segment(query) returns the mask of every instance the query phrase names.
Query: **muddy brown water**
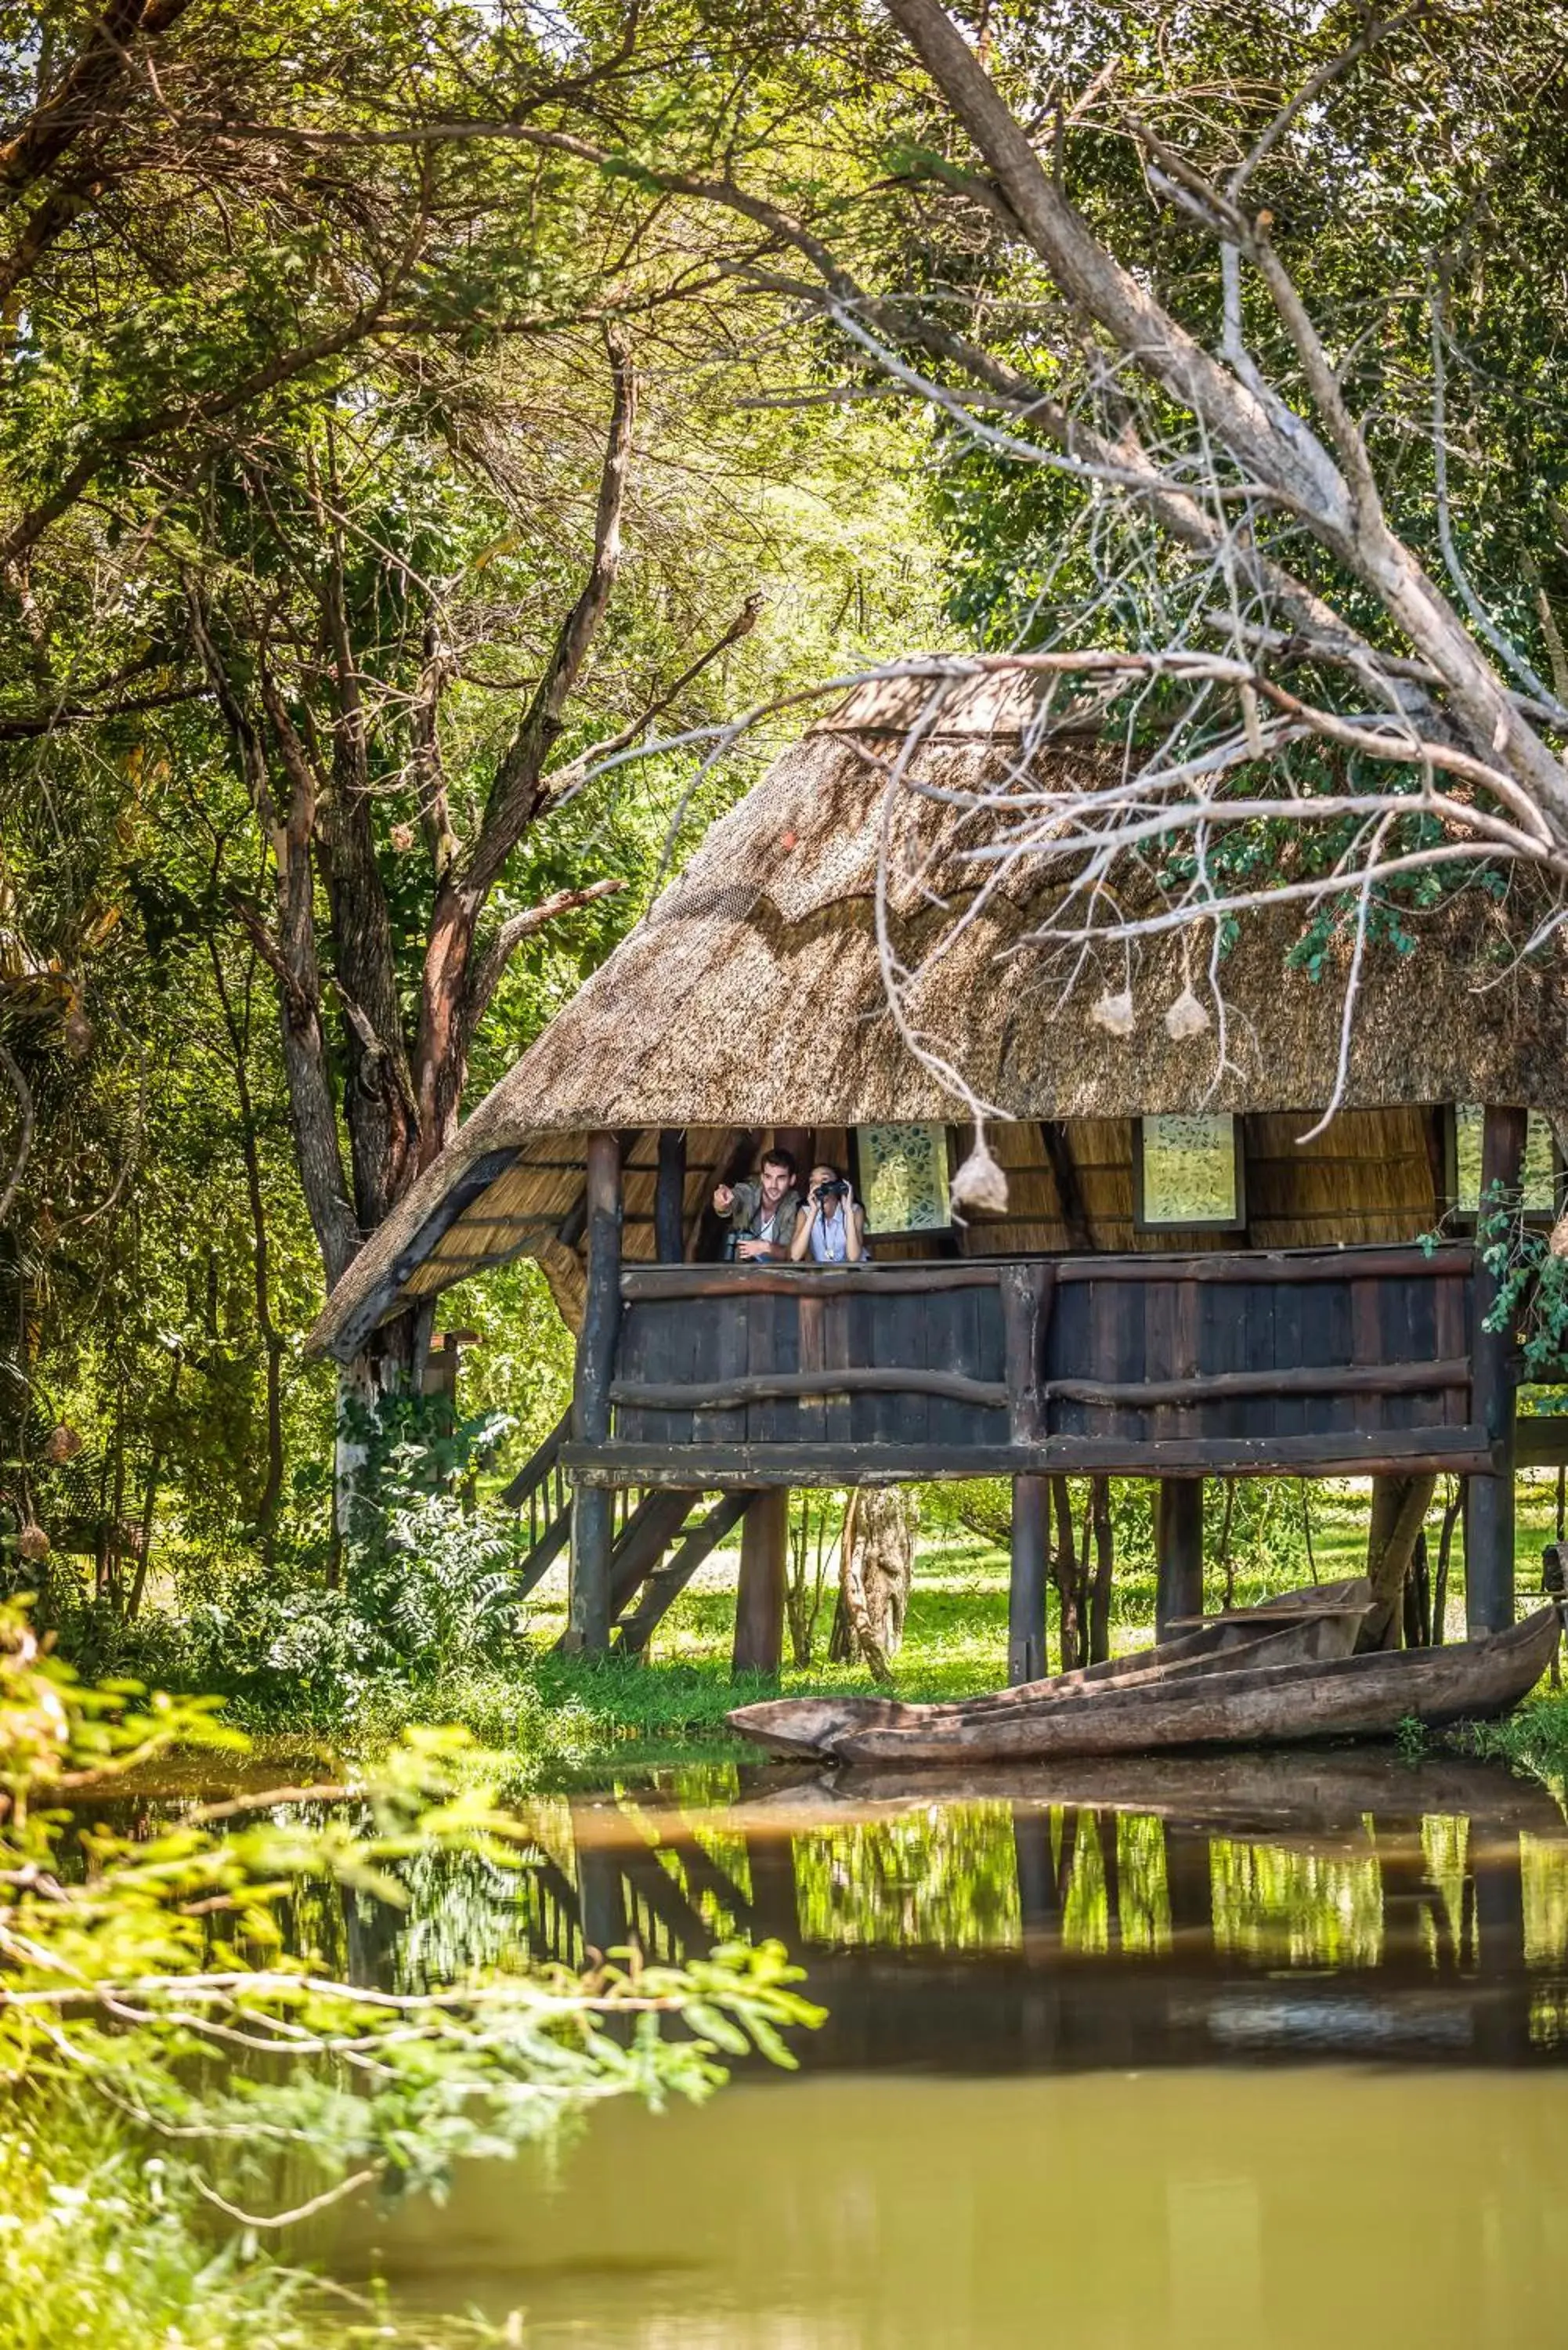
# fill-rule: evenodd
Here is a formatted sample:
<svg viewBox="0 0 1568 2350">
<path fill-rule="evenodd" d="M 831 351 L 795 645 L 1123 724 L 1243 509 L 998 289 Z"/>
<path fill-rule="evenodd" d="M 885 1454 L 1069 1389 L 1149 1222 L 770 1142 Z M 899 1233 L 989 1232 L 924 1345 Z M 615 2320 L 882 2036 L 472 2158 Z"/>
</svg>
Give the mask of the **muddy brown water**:
<svg viewBox="0 0 1568 2350">
<path fill-rule="evenodd" d="M 406 1981 L 463 1952 L 580 1958 L 586 1936 L 679 1956 L 734 1936 L 778 1935 L 797 1956 L 828 2021 L 797 2042 L 798 2073 L 750 2069 L 701 2109 L 605 2108 L 554 2163 L 472 2165 L 446 2201 L 346 2219 L 328 2249 L 346 2280 L 377 2270 L 409 2308 L 477 2309 L 524 2344 L 636 2350 L 1504 2350 L 1568 2343 L 1568 1825 L 1546 1791 L 1486 1768 L 1333 1753 L 938 1778 L 769 1770 L 680 1773 L 537 1806 L 535 1866 L 520 1883 L 432 1875 L 409 1915 L 365 1911 L 350 1920 L 348 1960 L 358 1972 Z"/>
</svg>

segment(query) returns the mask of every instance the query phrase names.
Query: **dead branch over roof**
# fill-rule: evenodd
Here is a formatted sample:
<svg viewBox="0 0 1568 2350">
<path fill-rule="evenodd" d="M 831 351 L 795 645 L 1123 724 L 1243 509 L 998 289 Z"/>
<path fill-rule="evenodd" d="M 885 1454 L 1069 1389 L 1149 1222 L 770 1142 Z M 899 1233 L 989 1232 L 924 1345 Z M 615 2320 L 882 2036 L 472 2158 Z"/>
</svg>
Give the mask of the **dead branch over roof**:
<svg viewBox="0 0 1568 2350">
<path fill-rule="evenodd" d="M 1112 755 L 1092 734 L 1064 726 L 1032 744 L 1035 690 L 1026 680 L 983 678 L 950 699 L 910 772 L 922 789 L 887 795 L 888 766 L 928 690 L 919 680 L 868 685 L 781 756 L 748 797 L 717 825 L 643 920 L 476 1110 L 340 1282 L 310 1341 L 337 1352 L 370 1306 L 447 1284 L 431 1258 L 434 1242 L 461 1221 L 466 1246 L 440 1250 L 446 1263 L 535 1253 L 571 1288 L 559 1225 L 576 1193 L 584 1136 L 589 1129 L 846 1128 L 872 1121 L 958 1118 L 962 1107 L 903 1045 L 887 1006 L 877 957 L 875 908 L 879 852 L 887 856 L 891 932 L 901 959 L 917 967 L 940 938 L 943 948 L 907 998 L 922 1039 L 1011 1118 L 1105 1119 L 1201 1107 L 1256 1113 L 1308 1110 L 1329 1099 L 1339 1048 L 1344 970 L 1314 979 L 1285 961 L 1303 925 L 1299 903 L 1247 922 L 1223 964 L 1228 1062 L 1219 1066 L 1215 1027 L 1172 1035 L 1165 1016 L 1189 984 L 1205 1000 L 1204 957 L 1170 934 L 1088 958 L 1064 996 L 1064 972 L 1045 968 L 1026 940 L 1061 884 L 1043 857 L 1014 869 L 975 915 L 975 868 L 963 860 L 969 819 L 936 795 L 1030 775 L 1111 772 Z M 1367 1107 L 1456 1100 L 1520 1102 L 1568 1113 L 1568 971 L 1558 934 L 1526 964 L 1510 960 L 1521 916 L 1473 886 L 1404 920 L 1419 942 L 1413 955 L 1380 947 L 1364 970 L 1345 1104 Z M 1090 1017 L 1097 998 L 1130 985 L 1133 1026 L 1119 1035 Z"/>
</svg>

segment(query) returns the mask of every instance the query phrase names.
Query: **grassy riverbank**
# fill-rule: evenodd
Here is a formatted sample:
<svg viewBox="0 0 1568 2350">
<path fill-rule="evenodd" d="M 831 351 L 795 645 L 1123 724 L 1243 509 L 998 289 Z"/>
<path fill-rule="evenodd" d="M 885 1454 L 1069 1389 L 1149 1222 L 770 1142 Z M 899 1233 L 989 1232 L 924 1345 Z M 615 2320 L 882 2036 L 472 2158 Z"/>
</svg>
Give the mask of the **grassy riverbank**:
<svg viewBox="0 0 1568 2350">
<path fill-rule="evenodd" d="M 793 1639 L 778 1681 L 734 1681 L 730 1666 L 739 1548 L 715 1553 L 662 1624 L 647 1664 L 565 1659 L 553 1652 L 566 1619 L 566 1566 L 558 1564 L 531 1599 L 521 1638 L 458 1665 L 435 1651 L 422 1670 L 361 1676 L 349 1694 L 331 1680 L 200 1674 L 199 1685 L 227 1690 L 230 1714 L 253 1734 L 263 1755 L 294 1772 L 378 1752 L 409 1725 L 436 1721 L 462 1724 L 485 1750 L 509 1758 L 518 1785 L 563 1785 L 670 1762 L 755 1758 L 724 1726 L 730 1709 L 753 1696 L 869 1689 L 867 1670 L 826 1660 L 836 1594 L 835 1524 L 829 1526 L 807 1657 L 797 1662 Z M 1005 1677 L 1008 1593 L 1004 1493 L 990 1496 L 992 1537 L 959 1519 L 948 1497 L 928 1491 L 903 1645 L 895 1661 L 895 1693 L 912 1700 L 953 1700 L 997 1688 Z M 1356 1573 L 1364 1561 L 1367 1497 L 1364 1483 L 1272 1482 L 1237 1487 L 1229 1527 L 1220 1487 L 1209 1494 L 1205 1608 L 1252 1604 L 1283 1589 Z M 1147 1488 L 1113 1488 L 1117 1555 L 1109 1627 L 1115 1654 L 1152 1643 L 1156 1581 Z M 1568 1703 L 1541 1703 L 1487 1735 L 1489 1749 L 1547 1776 L 1568 1766 Z M 1553 1479 L 1521 1480 L 1517 1577 L 1522 1607 L 1538 1585 L 1540 1546 L 1553 1532 Z M 182 1659 L 153 1646 L 105 1659 L 109 1667 L 164 1686 Z M 1464 1638 L 1462 1534 L 1456 1532 L 1445 1623 L 1449 1640 Z M 1054 1599 L 1048 1638 L 1053 1663 L 1060 1654 Z"/>
<path fill-rule="evenodd" d="M 565 1574 L 559 1569 L 540 1587 L 527 1629 L 534 1660 L 527 1673 L 492 1672 L 452 1682 L 441 1692 L 448 1708 L 489 1745 L 531 1756 L 544 1779 L 567 1782 L 606 1772 L 700 1758 L 744 1757 L 752 1752 L 724 1728 L 727 1711 L 752 1696 L 870 1688 L 865 1668 L 831 1665 L 826 1661 L 834 1596 L 830 1580 L 817 1615 L 810 1664 L 786 1663 L 778 1681 L 735 1682 L 729 1669 L 738 1551 L 718 1553 L 671 1612 L 648 1665 L 566 1659 L 550 1652 L 565 1621 Z M 951 1700 L 998 1687 L 1005 1671 L 1008 1564 L 1005 1548 L 959 1524 L 928 1523 L 922 1530 L 903 1646 L 894 1666 L 896 1693 L 912 1700 Z M 1312 1489 L 1310 1569 L 1298 1487 L 1283 1487 L 1272 1513 L 1237 1524 L 1229 1595 L 1223 1571 L 1210 1568 L 1205 1607 L 1251 1604 L 1316 1575 L 1324 1581 L 1357 1572 L 1365 1556 L 1366 1489 L 1347 1482 Z M 1113 1652 L 1134 1650 L 1153 1639 L 1155 1582 L 1152 1549 L 1135 1528 L 1118 1555 L 1111 1622 Z M 1568 1754 L 1568 1707 L 1542 1706 L 1497 1736 L 1516 1738 L 1521 1766 L 1559 1769 Z M 1519 1577 L 1521 1595 L 1538 1579 L 1539 1546 L 1552 1533 L 1552 1490 L 1543 1480 L 1521 1487 Z M 1463 1638 L 1462 1555 L 1457 1543 L 1447 1627 L 1449 1639 Z M 1051 1632 L 1053 1658 L 1057 1636 L 1053 1605 Z"/>
</svg>

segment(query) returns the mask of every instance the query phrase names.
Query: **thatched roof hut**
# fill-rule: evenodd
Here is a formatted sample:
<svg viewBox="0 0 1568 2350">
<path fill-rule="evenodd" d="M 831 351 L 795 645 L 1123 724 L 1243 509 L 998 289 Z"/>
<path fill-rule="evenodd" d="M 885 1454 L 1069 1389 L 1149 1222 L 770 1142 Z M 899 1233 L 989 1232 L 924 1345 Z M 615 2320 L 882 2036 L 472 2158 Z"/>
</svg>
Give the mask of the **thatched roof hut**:
<svg viewBox="0 0 1568 2350">
<path fill-rule="evenodd" d="M 898 682 L 865 689 L 805 735 L 710 836 L 631 934 L 475 1111 L 340 1283 L 312 1336 L 314 1347 L 345 1356 L 389 1312 L 524 1251 L 538 1258 L 569 1318 L 580 1294 L 580 1211 L 587 1132 L 618 1129 L 627 1156 L 625 1253 L 650 1256 L 657 1130 L 687 1129 L 687 1211 L 693 1222 L 718 1170 L 777 1128 L 811 1129 L 830 1156 L 847 1130 L 876 1121 L 955 1120 L 962 1107 L 903 1045 L 886 1005 L 875 934 L 876 879 L 888 758 L 907 730 L 919 688 Z M 1122 986 L 1122 951 L 1057 1008 L 1059 981 L 1027 952 L 1004 961 L 1058 884 L 1040 860 L 946 951 L 911 1006 L 923 1034 L 1017 1125 L 993 1129 L 993 1148 L 1012 1174 L 1007 1214 L 971 1223 L 960 1243 L 968 1253 L 1064 1249 L 1086 1234 L 1097 1249 L 1162 1245 L 1132 1224 L 1132 1121 L 1199 1105 L 1247 1119 L 1249 1232 L 1254 1246 L 1410 1238 L 1441 1211 L 1438 1105 L 1491 1101 L 1568 1113 L 1568 966 L 1557 939 L 1526 965 L 1509 961 L 1502 910 L 1473 889 L 1416 918 L 1420 951 L 1372 953 L 1366 971 L 1343 1113 L 1316 1144 L 1298 1149 L 1303 1117 L 1329 1099 L 1339 1046 L 1342 987 L 1285 965 L 1303 918 L 1297 906 L 1250 923 L 1225 965 L 1231 1064 L 1215 1082 L 1214 1035 L 1172 1037 L 1163 1016 L 1185 983 L 1180 943 L 1168 937 L 1151 943 L 1133 966 L 1134 1028 L 1118 1037 L 1087 1016 L 1103 985 Z M 1016 766 L 1033 702 L 1028 685 L 982 681 L 953 702 L 918 755 L 926 779 L 970 785 Z M 900 798 L 888 903 L 906 959 L 952 916 L 951 825 L 938 804 Z M 1067 1202 L 1037 1122 L 1070 1121 L 1079 1198 Z M 1105 756 L 1093 734 L 1055 732 L 1033 759 L 1094 768 Z"/>
</svg>

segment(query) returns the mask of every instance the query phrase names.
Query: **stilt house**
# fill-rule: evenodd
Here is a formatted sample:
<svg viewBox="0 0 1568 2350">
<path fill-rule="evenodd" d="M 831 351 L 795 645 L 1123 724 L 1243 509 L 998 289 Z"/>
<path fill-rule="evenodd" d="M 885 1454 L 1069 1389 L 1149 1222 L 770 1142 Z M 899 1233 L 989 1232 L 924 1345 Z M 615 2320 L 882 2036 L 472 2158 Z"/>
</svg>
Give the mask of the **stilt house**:
<svg viewBox="0 0 1568 2350">
<path fill-rule="evenodd" d="M 1302 924 L 1295 906 L 1249 923 L 1224 964 L 1228 1052 L 1165 1015 L 1186 984 L 1180 942 L 1166 937 L 1103 982 L 1132 998 L 1110 1029 L 1093 1018 L 1094 976 L 1064 1002 L 1026 943 L 1042 899 L 1061 885 L 1043 860 L 952 937 L 912 1006 L 921 1034 L 1008 1118 L 989 1133 L 1008 1185 L 1001 1212 L 954 1214 L 947 1181 L 970 1143 L 960 1104 L 903 1045 L 883 995 L 874 910 L 887 765 L 914 714 L 909 685 L 877 685 L 811 730 L 712 832 L 641 923 L 477 1109 L 335 1290 L 312 1343 L 348 1361 L 389 1317 L 524 1251 L 536 1257 L 579 1341 L 573 1410 L 512 1490 L 536 1533 L 532 1577 L 570 1544 L 572 1638 L 639 1649 L 707 1549 L 744 1518 L 737 1654 L 776 1661 L 782 1611 L 784 1495 L 790 1487 L 999 1475 L 1015 1481 L 1012 1675 L 1038 1669 L 1044 1591 L 1045 1476 L 1106 1471 L 1158 1479 L 1161 1617 L 1201 1607 L 1200 1482 L 1208 1475 L 1459 1472 L 1468 1482 L 1468 1607 L 1472 1631 L 1512 1621 L 1515 1429 L 1511 1343 L 1483 1327 L 1492 1292 L 1473 1243 L 1473 1210 L 1495 1180 L 1549 1216 L 1560 1189 L 1553 1122 L 1568 1112 L 1568 966 L 1557 941 L 1523 963 L 1512 957 L 1497 902 L 1471 889 L 1412 919 L 1417 951 L 1369 953 L 1340 1112 L 1310 1143 L 1339 1062 L 1343 968 L 1314 976 L 1287 960 Z M 849 1166 L 868 1211 L 874 1263 L 831 1267 L 725 1263 L 710 1196 L 774 1143 Z M 909 964 L 973 886 L 944 867 L 940 802 L 902 799 L 888 900 L 895 946 Z M 953 706 L 917 754 L 928 779 L 967 784 L 1017 765 L 1030 720 L 1027 692 L 982 684 Z M 1097 743 L 1058 733 L 1033 758 L 1094 763 Z"/>
</svg>

